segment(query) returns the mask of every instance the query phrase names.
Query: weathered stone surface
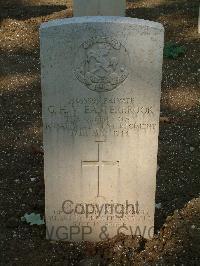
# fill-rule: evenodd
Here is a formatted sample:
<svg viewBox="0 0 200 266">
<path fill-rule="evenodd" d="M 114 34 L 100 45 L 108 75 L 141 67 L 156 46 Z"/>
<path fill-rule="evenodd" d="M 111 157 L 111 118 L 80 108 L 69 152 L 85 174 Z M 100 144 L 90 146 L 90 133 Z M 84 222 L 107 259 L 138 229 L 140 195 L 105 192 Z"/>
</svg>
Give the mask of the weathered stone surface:
<svg viewBox="0 0 200 266">
<path fill-rule="evenodd" d="M 125 16 L 126 4 L 126 0 L 73 0 L 73 12 L 74 16 L 78 17 L 83 16 Z"/>
<path fill-rule="evenodd" d="M 160 103 L 160 92 L 164 27 L 157 23 L 135 19 L 115 17 L 81 17 L 47 22 L 41 26 L 41 56 L 43 103 L 43 117 L 45 172 L 46 212 L 47 238 L 77 241 L 85 240 L 98 241 L 115 235 L 121 232 L 128 234 L 141 234 L 148 238 L 153 234 L 157 159 Z"/>
</svg>

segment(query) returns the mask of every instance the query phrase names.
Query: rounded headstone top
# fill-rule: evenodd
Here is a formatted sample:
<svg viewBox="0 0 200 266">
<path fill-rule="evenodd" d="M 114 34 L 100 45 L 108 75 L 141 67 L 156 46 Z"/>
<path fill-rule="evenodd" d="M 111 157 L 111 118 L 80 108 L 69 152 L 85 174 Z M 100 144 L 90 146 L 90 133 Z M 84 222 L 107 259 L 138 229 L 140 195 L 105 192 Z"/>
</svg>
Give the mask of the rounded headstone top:
<svg viewBox="0 0 200 266">
<path fill-rule="evenodd" d="M 40 31 L 42 31 L 52 27 L 56 27 L 73 24 L 96 23 L 114 23 L 127 24 L 144 27 L 148 27 L 156 30 L 163 31 L 164 31 L 164 26 L 160 23 L 141 19 L 124 17 L 114 16 L 89 16 L 87 17 L 77 17 L 62 19 L 55 20 L 51 21 L 41 24 L 40 29 Z"/>
</svg>

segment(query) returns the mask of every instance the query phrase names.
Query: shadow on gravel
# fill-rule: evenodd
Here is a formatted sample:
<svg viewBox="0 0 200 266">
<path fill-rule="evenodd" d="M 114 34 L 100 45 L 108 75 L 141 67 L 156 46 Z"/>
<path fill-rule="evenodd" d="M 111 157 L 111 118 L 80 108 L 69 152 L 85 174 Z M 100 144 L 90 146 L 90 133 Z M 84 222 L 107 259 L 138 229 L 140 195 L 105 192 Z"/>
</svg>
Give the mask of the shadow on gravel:
<svg viewBox="0 0 200 266">
<path fill-rule="evenodd" d="M 66 9 L 66 6 L 64 5 L 49 5 L 29 6 L 25 6 L 21 5 L 19 9 L 19 5 L 11 6 L 5 6 L 1 7 L 0 17 L 0 21 L 1 21 L 6 18 L 21 20 L 24 20 L 35 17 L 46 16 L 52 14 L 52 13 L 61 11 Z"/>
<path fill-rule="evenodd" d="M 192 19 L 198 18 L 199 1 L 198 0 L 190 1 L 192 0 L 187 1 L 183 0 L 179 0 L 174 3 L 174 1 L 166 1 L 165 3 L 156 5 L 152 5 L 152 7 L 133 7 L 128 9 L 127 12 L 127 16 L 130 17 L 136 17 L 140 19 L 146 19 L 153 20 L 157 21 L 158 18 L 163 15 L 168 15 L 172 16 L 173 15 L 175 16 L 180 13 Z M 129 1 L 127 2 L 136 4 L 140 1 L 136 0 L 132 0 L 134 1 Z M 144 16 L 145 13 L 145 18 Z"/>
</svg>

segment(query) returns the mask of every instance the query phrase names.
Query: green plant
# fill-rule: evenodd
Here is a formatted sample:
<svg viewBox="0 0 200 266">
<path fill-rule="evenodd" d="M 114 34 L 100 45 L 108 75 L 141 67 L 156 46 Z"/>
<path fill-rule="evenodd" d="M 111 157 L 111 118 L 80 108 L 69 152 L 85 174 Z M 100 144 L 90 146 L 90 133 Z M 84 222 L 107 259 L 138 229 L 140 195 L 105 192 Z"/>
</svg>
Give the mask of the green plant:
<svg viewBox="0 0 200 266">
<path fill-rule="evenodd" d="M 33 213 L 29 214 L 26 213 L 22 218 L 21 216 L 21 221 L 23 221 L 29 223 L 31 225 L 41 225 L 45 224 L 44 219 L 41 219 L 41 218 L 40 214 Z"/>
<path fill-rule="evenodd" d="M 180 46 L 174 43 L 170 42 L 169 42 L 165 44 L 164 51 L 164 57 L 172 59 L 176 59 L 178 57 L 182 55 L 186 52 L 186 48 L 184 46 Z"/>
</svg>

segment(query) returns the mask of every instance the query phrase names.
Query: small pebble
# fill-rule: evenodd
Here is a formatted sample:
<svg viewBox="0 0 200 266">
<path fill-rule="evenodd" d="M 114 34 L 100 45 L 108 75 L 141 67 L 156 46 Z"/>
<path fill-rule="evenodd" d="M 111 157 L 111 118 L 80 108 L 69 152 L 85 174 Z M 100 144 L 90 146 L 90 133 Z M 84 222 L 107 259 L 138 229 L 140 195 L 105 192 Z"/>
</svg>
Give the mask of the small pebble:
<svg viewBox="0 0 200 266">
<path fill-rule="evenodd" d="M 13 217 L 12 217 L 8 219 L 6 223 L 6 227 L 10 228 L 14 228 L 18 226 L 18 222 L 19 223 L 17 218 Z"/>
<path fill-rule="evenodd" d="M 155 204 L 155 206 L 157 209 L 161 209 L 161 203 L 157 203 L 159 204 Z"/>
<path fill-rule="evenodd" d="M 196 149 L 194 147 L 190 147 L 190 151 L 192 152 Z"/>
</svg>

